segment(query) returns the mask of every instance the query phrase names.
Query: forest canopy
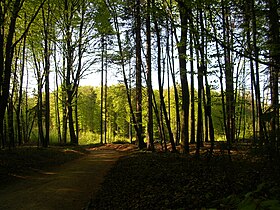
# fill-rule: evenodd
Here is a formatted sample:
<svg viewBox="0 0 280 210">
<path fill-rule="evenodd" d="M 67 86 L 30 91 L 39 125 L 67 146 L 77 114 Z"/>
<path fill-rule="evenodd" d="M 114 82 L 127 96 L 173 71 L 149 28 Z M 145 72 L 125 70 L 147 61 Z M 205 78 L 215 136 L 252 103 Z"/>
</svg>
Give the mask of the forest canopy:
<svg viewBox="0 0 280 210">
<path fill-rule="evenodd" d="M 43 0 L 5 0 L 0 2 L 0 135 L 1 147 L 13 147 L 32 142 L 46 148 L 50 143 L 71 144 L 105 143 L 115 141 L 135 141 L 139 148 L 154 149 L 154 142 L 160 142 L 166 150 L 167 144 L 171 144 L 171 150 L 175 152 L 180 144 L 184 153 L 189 153 L 190 144 L 195 144 L 198 155 L 203 142 L 210 142 L 212 152 L 215 140 L 225 140 L 228 152 L 235 141 L 248 141 L 255 145 L 269 146 L 271 153 L 279 150 L 279 77 L 280 59 L 279 16 L 280 6 L 278 0 L 241 0 L 237 1 L 219 0 L 196 1 L 182 0 Z M 81 80 L 90 76 L 94 72 L 98 72 L 96 80 L 100 81 L 100 86 L 81 86 Z M 119 80 L 118 84 L 108 85 L 109 75 L 115 75 Z"/>
</svg>

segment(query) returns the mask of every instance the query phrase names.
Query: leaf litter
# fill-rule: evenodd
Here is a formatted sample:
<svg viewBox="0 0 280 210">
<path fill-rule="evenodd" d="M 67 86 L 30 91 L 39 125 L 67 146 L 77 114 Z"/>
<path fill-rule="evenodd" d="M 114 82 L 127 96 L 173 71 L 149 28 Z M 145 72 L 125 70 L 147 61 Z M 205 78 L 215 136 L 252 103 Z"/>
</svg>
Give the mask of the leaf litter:
<svg viewBox="0 0 280 210">
<path fill-rule="evenodd" d="M 257 162 L 253 156 L 232 156 L 231 161 L 225 155 L 216 155 L 211 158 L 202 155 L 200 158 L 192 155 L 186 156 L 186 155 L 170 153 L 157 153 L 139 152 L 127 157 L 121 158 L 107 175 L 99 192 L 88 208 L 97 210 L 108 209 L 251 209 L 248 207 L 258 206 L 258 209 L 280 209 L 280 205 L 278 201 L 280 200 L 280 172 L 277 160 L 271 161 L 259 157 Z"/>
</svg>

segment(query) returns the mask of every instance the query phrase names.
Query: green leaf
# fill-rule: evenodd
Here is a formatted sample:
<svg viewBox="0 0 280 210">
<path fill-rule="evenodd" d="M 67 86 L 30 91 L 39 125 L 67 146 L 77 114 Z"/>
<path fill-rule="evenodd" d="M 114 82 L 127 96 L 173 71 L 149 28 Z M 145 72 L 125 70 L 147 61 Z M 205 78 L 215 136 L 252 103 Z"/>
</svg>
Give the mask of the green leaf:
<svg viewBox="0 0 280 210">
<path fill-rule="evenodd" d="M 254 198 L 249 197 L 247 198 L 246 198 L 238 205 L 238 209 L 241 210 L 255 210 L 257 208 L 257 204 L 256 200 L 252 199 Z"/>
<path fill-rule="evenodd" d="M 261 202 L 261 207 L 265 209 L 276 210 L 280 209 L 280 204 L 279 200 L 268 200 Z"/>
</svg>

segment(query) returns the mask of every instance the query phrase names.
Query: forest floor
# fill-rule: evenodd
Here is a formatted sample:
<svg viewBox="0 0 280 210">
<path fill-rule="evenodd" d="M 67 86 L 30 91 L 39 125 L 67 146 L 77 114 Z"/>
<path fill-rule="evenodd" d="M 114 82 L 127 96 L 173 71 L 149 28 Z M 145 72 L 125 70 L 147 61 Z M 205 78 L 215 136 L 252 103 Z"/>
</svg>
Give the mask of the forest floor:
<svg viewBox="0 0 280 210">
<path fill-rule="evenodd" d="M 232 152 L 231 158 L 223 151 L 216 149 L 214 156 L 210 157 L 206 146 L 199 157 L 194 154 L 195 148 L 192 144 L 191 155 L 158 152 L 154 153 L 146 152 L 139 152 L 132 155 L 120 158 L 114 166 L 106 176 L 101 188 L 92 202 L 89 209 L 103 210 L 104 209 L 172 209 L 181 210 L 185 209 L 189 210 L 196 209 L 202 210 L 211 209 L 242 209 L 246 210 L 263 209 L 280 209 L 280 169 L 279 158 L 269 158 L 262 149 L 251 149 L 248 144 L 238 145 Z"/>
<path fill-rule="evenodd" d="M 11 209 L 16 210 L 20 209 L 33 210 L 54 210 L 58 209 L 77 210 L 82 209 L 87 206 L 89 201 L 94 197 L 104 178 L 104 176 L 108 171 L 121 156 L 125 156 L 134 151 L 136 147 L 131 145 L 106 145 L 108 146 L 82 148 L 84 147 L 73 148 L 59 147 L 53 147 L 46 149 L 38 149 L 34 147 L 30 147 L 20 148 L 9 151 L 0 151 L 0 209 L 7 210 Z"/>
<path fill-rule="evenodd" d="M 200 157 L 194 156 L 195 146 L 191 146 L 191 155 L 186 155 L 175 153 L 138 151 L 135 145 L 127 144 L 109 144 L 104 146 L 94 147 L 51 147 L 47 149 L 39 149 L 30 147 L 11 150 L 0 151 L 0 209 L 52 210 L 61 209 L 89 209 L 93 210 L 112 209 L 226 209 L 280 209 L 280 159 L 276 157 L 269 158 L 263 150 L 253 149 L 248 145 L 240 145 L 233 150 L 230 159 L 224 151 L 220 149 L 215 150 L 214 156 L 210 157 L 206 146 L 202 149 Z"/>
</svg>

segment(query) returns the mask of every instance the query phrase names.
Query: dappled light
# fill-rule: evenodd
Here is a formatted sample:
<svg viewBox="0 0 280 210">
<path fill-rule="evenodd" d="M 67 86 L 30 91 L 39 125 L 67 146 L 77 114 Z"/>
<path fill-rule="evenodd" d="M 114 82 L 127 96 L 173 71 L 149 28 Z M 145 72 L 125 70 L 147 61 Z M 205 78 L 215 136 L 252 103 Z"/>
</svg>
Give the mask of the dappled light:
<svg viewBox="0 0 280 210">
<path fill-rule="evenodd" d="M 101 210 L 138 209 L 211 210 L 246 209 L 271 210 L 280 209 L 280 82 L 280 0 L 274 0 L 55 0 L 0 0 L 0 210 Z"/>
</svg>

